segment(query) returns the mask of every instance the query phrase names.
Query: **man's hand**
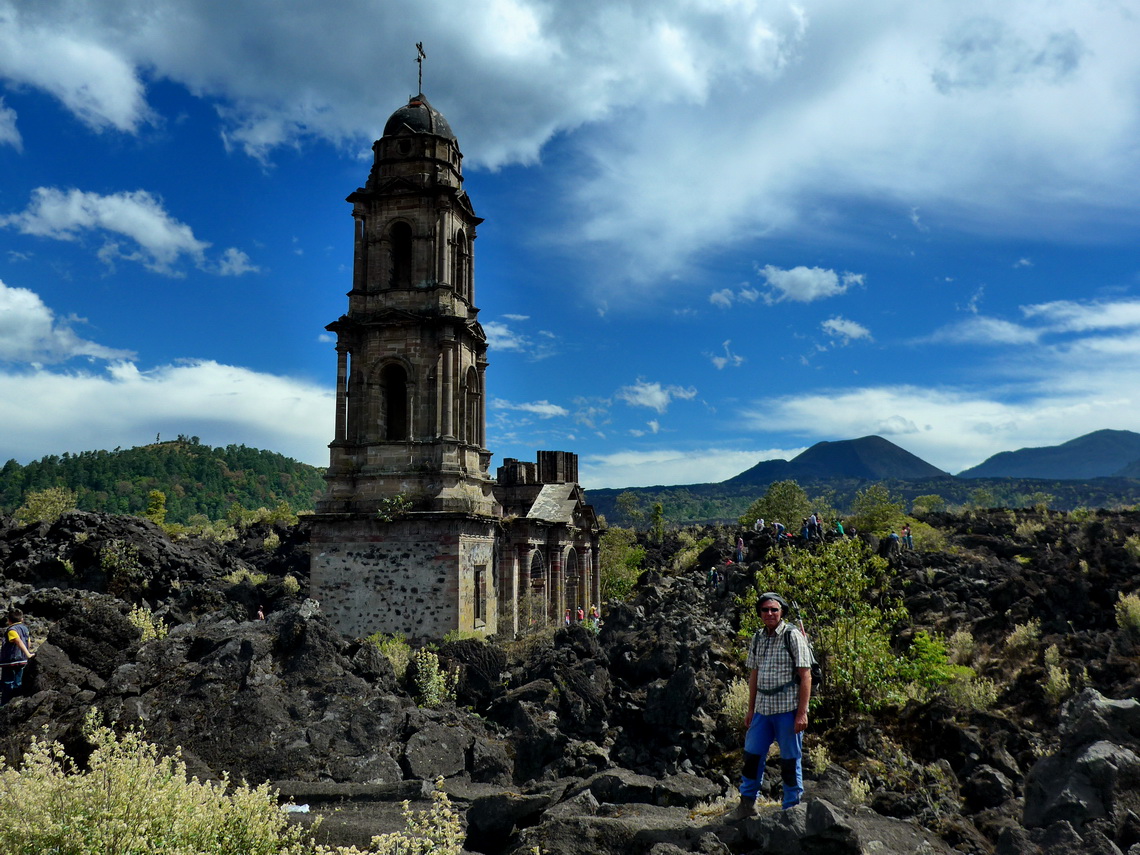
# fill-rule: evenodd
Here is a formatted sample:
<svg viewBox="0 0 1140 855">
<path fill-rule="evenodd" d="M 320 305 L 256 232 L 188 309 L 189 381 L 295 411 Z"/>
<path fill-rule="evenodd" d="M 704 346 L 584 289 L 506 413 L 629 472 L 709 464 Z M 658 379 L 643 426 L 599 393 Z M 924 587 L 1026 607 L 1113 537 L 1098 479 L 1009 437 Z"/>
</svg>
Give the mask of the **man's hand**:
<svg viewBox="0 0 1140 855">
<path fill-rule="evenodd" d="M 808 717 L 806 712 L 798 713 L 795 719 L 795 732 L 798 733 L 804 732 L 808 726 Z"/>
</svg>

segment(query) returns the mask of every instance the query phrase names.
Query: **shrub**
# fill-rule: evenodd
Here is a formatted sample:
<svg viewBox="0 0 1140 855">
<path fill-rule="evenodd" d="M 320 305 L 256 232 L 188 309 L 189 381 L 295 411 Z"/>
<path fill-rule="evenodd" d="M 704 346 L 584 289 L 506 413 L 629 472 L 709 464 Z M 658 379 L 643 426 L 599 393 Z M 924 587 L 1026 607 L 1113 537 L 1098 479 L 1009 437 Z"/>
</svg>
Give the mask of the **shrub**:
<svg viewBox="0 0 1140 855">
<path fill-rule="evenodd" d="M 455 670 L 448 672 L 441 668 L 437 654 L 422 647 L 413 654 L 415 665 L 415 686 L 420 706 L 432 708 L 438 707 L 449 701 L 455 701 L 459 673 Z"/>
<path fill-rule="evenodd" d="M 806 493 L 794 479 L 772 483 L 763 496 L 755 501 L 738 520 L 740 525 L 749 529 L 758 518 L 764 518 L 767 524 L 778 521 L 783 523 L 790 529 L 794 530 L 801 519 L 806 518 L 812 511 L 811 504 Z"/>
<path fill-rule="evenodd" d="M 232 585 L 238 585 L 247 580 L 252 586 L 259 586 L 265 583 L 268 579 L 268 574 L 252 572 L 246 568 L 239 568 L 223 577 L 225 582 Z"/>
<path fill-rule="evenodd" d="M 367 637 L 365 641 L 373 645 L 389 660 L 398 679 L 402 680 L 405 676 L 412 657 L 411 648 L 403 634 L 388 635 L 377 632 Z"/>
<path fill-rule="evenodd" d="M 968 665 L 972 662 L 976 648 L 975 640 L 971 632 L 967 630 L 956 630 L 947 641 L 947 651 L 950 662 L 957 665 Z"/>
<path fill-rule="evenodd" d="M 826 745 L 818 741 L 816 741 L 807 748 L 805 752 L 810 768 L 817 774 L 821 774 L 831 765 L 831 758 Z"/>
<path fill-rule="evenodd" d="M 955 679 L 946 686 L 946 696 L 951 704 L 961 709 L 976 711 L 983 711 L 993 706 L 997 699 L 998 693 L 998 688 L 995 682 L 991 679 L 973 676 L 963 679 Z"/>
<path fill-rule="evenodd" d="M 1132 535 L 1127 537 L 1124 543 L 1124 547 L 1129 556 L 1135 560 L 1140 560 L 1140 536 Z"/>
<path fill-rule="evenodd" d="M 1034 540 L 1037 534 L 1045 530 L 1044 524 L 1034 520 L 1027 519 L 1017 524 L 1015 528 L 1015 536 L 1022 540 Z"/>
<path fill-rule="evenodd" d="M 301 587 L 300 583 L 296 577 L 291 574 L 288 574 L 284 577 L 282 586 L 285 593 L 289 596 L 294 597 L 299 594 Z"/>
<path fill-rule="evenodd" d="M 23 505 L 15 510 L 15 518 L 20 522 L 26 524 L 41 522 L 54 523 L 65 513 L 77 508 L 77 493 L 64 487 L 52 487 L 39 491 L 33 491 L 26 494 Z"/>
<path fill-rule="evenodd" d="M 179 754 L 163 756 L 134 729 L 119 738 L 108 728 L 96 725 L 92 714 L 87 722 L 87 739 L 95 746 L 84 771 L 79 771 L 58 743 L 40 739 L 32 742 L 19 771 L 0 761 L 0 850 L 16 853 L 56 852 L 71 855 L 122 855 L 147 852 L 271 855 L 299 855 L 310 850 L 304 829 L 289 825 L 268 785 L 252 788 L 225 780 L 210 783 L 189 778 Z"/>
<path fill-rule="evenodd" d="M 617 527 L 610 527 L 603 532 L 600 539 L 599 567 L 601 594 L 604 600 L 615 599 L 622 600 L 628 596 L 641 572 L 641 567 L 645 554 L 644 547 L 636 545 L 636 536 L 634 530 Z"/>
<path fill-rule="evenodd" d="M 735 679 L 730 683 L 721 703 L 721 710 L 727 717 L 733 730 L 743 732 L 745 728 L 745 720 L 748 704 L 748 679 Z"/>
<path fill-rule="evenodd" d="M 915 636 L 908 654 L 908 658 L 900 669 L 901 674 L 915 684 L 919 688 L 918 696 L 923 697 L 955 680 L 967 679 L 975 673 L 965 666 L 951 664 L 945 644 L 940 636 L 929 634 L 921 629 Z"/>
<path fill-rule="evenodd" d="M 1023 657 L 1031 653 L 1039 638 L 1040 632 L 1040 620 L 1032 619 L 1026 623 L 1016 625 L 1006 638 L 1005 643 L 1006 651 L 1014 657 Z"/>
<path fill-rule="evenodd" d="M 927 494 L 915 498 L 912 503 L 911 512 L 916 515 L 924 515 L 941 512 L 946 509 L 946 500 L 937 494 Z"/>
<path fill-rule="evenodd" d="M 276 551 L 280 546 L 281 540 L 279 534 L 275 531 L 271 531 L 264 539 L 261 545 L 262 549 L 268 552 Z"/>
<path fill-rule="evenodd" d="M 1140 595 L 1135 593 L 1126 595 L 1122 591 L 1118 596 L 1118 600 L 1115 607 L 1116 620 L 1118 627 L 1133 639 L 1140 640 Z"/>
<path fill-rule="evenodd" d="M 406 826 L 405 830 L 373 837 L 369 849 L 363 853 L 355 847 L 330 849 L 318 846 L 318 855 L 460 855 L 465 837 L 459 817 L 442 787 L 443 779 L 439 778 L 432 794 L 432 807 L 423 811 L 412 810 L 407 800 L 402 804 Z"/>
<path fill-rule="evenodd" d="M 862 805 L 866 803 L 870 796 L 872 790 L 871 786 L 860 777 L 854 775 L 850 781 L 850 794 L 851 802 L 856 805 Z"/>
<path fill-rule="evenodd" d="M 1059 649 L 1055 643 L 1047 648 L 1044 655 L 1046 678 L 1044 688 L 1047 696 L 1053 704 L 1058 704 L 1071 692 L 1071 681 L 1069 673 L 1062 667 Z"/>
<path fill-rule="evenodd" d="M 781 592 L 805 605 L 803 616 L 819 657 L 825 662 L 829 688 L 828 695 L 842 714 L 845 707 L 868 711 L 900 698 L 907 680 L 901 671 L 901 662 L 890 647 L 890 628 L 907 616 L 898 596 L 891 592 L 890 580 L 893 572 L 886 561 L 872 554 L 860 539 L 846 539 L 820 545 L 817 550 L 782 550 L 756 574 L 756 586 L 741 597 L 741 637 L 750 638 L 762 625 L 754 610 L 759 592 L 770 590 Z"/>
<path fill-rule="evenodd" d="M 168 631 L 164 621 L 156 620 L 150 609 L 145 606 L 133 606 L 128 616 L 129 621 L 140 630 L 140 639 L 143 643 L 152 640 L 165 638 Z"/>
<path fill-rule="evenodd" d="M 902 501 L 892 496 L 887 488 L 880 484 L 873 484 L 857 493 L 852 506 L 852 513 L 848 520 L 850 526 L 856 527 L 858 531 L 882 534 L 898 529 L 905 521 Z"/>
<path fill-rule="evenodd" d="M 148 495 L 148 504 L 144 516 L 159 526 L 163 526 L 167 514 L 166 501 L 166 494 L 159 490 L 151 490 Z"/>
</svg>

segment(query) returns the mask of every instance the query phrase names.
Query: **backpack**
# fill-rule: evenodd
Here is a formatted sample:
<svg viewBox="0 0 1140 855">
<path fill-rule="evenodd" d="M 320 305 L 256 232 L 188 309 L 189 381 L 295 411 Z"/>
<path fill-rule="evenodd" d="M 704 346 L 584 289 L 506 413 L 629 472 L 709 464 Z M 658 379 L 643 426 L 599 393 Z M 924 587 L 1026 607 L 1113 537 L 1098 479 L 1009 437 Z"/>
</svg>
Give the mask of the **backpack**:
<svg viewBox="0 0 1140 855">
<path fill-rule="evenodd" d="M 807 646 L 810 659 L 810 671 L 812 682 L 813 695 L 821 688 L 823 683 L 823 670 L 815 654 L 813 644 L 803 628 L 801 619 L 798 627 L 792 623 L 792 630 L 800 633 Z M 795 656 L 792 647 L 791 634 L 785 631 L 784 640 L 788 654 L 794 664 Z M 798 606 L 793 601 L 792 606 L 798 611 Z"/>
</svg>

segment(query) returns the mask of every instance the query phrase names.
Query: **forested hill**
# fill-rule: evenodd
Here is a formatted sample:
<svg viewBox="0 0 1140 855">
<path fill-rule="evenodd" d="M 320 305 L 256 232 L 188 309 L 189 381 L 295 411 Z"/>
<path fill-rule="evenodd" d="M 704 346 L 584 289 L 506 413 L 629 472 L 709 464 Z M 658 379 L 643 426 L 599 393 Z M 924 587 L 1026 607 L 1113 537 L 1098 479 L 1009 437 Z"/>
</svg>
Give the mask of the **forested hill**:
<svg viewBox="0 0 1140 855">
<path fill-rule="evenodd" d="M 181 437 L 177 440 L 115 451 L 87 451 L 76 454 L 50 455 L 23 466 L 11 459 L 0 470 L 0 511 L 10 513 L 22 504 L 25 493 L 52 487 L 66 487 L 78 493 L 78 508 L 125 514 L 142 514 L 147 508 L 149 492 L 157 489 L 166 495 L 166 521 L 186 523 L 194 514 L 202 514 L 211 520 L 224 518 L 235 503 L 247 509 L 272 508 L 284 500 L 295 511 L 313 509 L 315 500 L 324 487 L 323 470 L 273 452 L 236 445 L 216 447 L 200 444 L 197 437 Z"/>
</svg>

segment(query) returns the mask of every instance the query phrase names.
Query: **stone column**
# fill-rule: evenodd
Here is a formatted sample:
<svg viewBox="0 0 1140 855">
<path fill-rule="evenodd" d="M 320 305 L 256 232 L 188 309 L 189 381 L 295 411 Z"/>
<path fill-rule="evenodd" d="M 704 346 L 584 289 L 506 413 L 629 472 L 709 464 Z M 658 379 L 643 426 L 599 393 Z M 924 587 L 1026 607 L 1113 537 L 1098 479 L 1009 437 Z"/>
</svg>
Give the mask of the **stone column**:
<svg viewBox="0 0 1140 855">
<path fill-rule="evenodd" d="M 344 441 L 346 437 L 347 409 L 348 405 L 347 385 L 348 373 L 348 348 L 339 344 L 336 349 L 338 362 L 337 369 L 336 404 L 334 437 L 335 441 Z"/>
<path fill-rule="evenodd" d="M 454 351 L 453 342 L 443 342 L 441 350 L 443 376 L 441 394 L 441 428 L 442 436 L 449 438 L 454 437 Z"/>
<path fill-rule="evenodd" d="M 547 547 L 550 558 L 549 564 L 551 569 L 550 574 L 550 585 L 552 589 L 549 601 L 553 608 L 556 620 L 561 624 L 566 606 L 566 602 L 563 576 L 562 556 L 561 551 L 556 544 L 553 548 Z"/>
<path fill-rule="evenodd" d="M 364 215 L 354 212 L 355 230 L 354 263 L 353 290 L 362 291 L 366 289 L 367 283 L 367 250 L 366 243 L 367 239 L 366 222 Z"/>
</svg>

